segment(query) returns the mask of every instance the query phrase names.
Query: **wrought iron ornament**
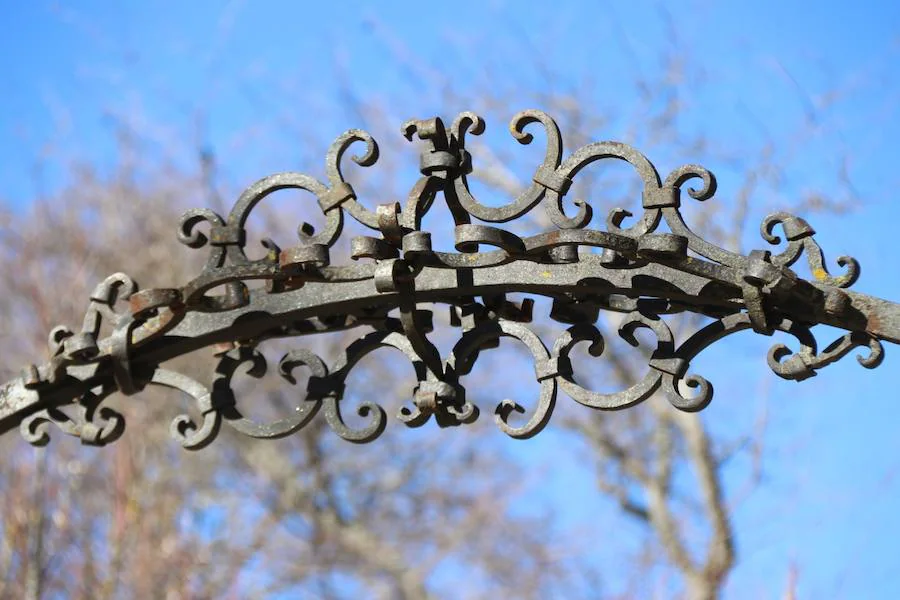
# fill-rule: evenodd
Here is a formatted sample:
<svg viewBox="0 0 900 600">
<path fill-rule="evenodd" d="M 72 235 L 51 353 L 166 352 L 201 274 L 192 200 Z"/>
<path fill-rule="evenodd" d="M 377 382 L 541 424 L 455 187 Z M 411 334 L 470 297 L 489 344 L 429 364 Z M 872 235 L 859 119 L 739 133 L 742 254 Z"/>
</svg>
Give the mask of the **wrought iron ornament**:
<svg viewBox="0 0 900 600">
<path fill-rule="evenodd" d="M 613 142 L 590 143 L 564 159 L 558 125 L 542 111 L 526 110 L 512 117 L 510 132 L 523 145 L 533 140 L 526 126 L 543 126 L 548 146 L 527 190 L 507 205 L 493 208 L 477 201 L 466 182 L 474 161 L 465 148 L 466 136 L 484 132 L 484 120 L 470 112 L 461 113 L 447 129 L 440 118 L 407 121 L 401 128 L 405 138 L 421 140 L 420 174 L 404 205 L 394 202 L 366 209 L 341 171 L 343 157 L 355 143 L 366 150 L 351 160 L 367 168 L 378 160 L 378 145 L 366 131 L 349 130 L 334 142 L 326 155 L 326 183 L 300 173 L 279 173 L 256 182 L 241 195 L 226 219 L 208 209 L 190 210 L 180 218 L 178 241 L 209 253 L 203 272 L 181 288 L 140 290 L 126 274 L 114 273 L 94 289 L 80 332 L 57 326 L 50 334 L 50 361 L 30 367 L 0 390 L 0 433 L 18 425 L 28 442 L 46 444 L 48 423 L 91 444 L 111 443 L 124 431 L 124 417 L 101 402 L 114 391 L 131 396 L 152 385 L 178 389 L 196 400 L 197 416 L 179 415 L 171 423 L 171 433 L 185 448 L 199 449 L 213 441 L 223 423 L 251 437 L 278 438 L 299 430 L 321 411 L 338 436 L 359 444 L 377 438 L 388 422 L 384 409 L 370 398 L 355 408 L 365 426 L 352 428 L 345 420 L 344 382 L 354 365 L 373 350 L 390 346 L 409 357 L 418 379 L 410 402 L 397 417 L 414 428 L 434 419 L 440 427 L 469 423 L 479 416 L 460 381 L 472 368 L 480 353 L 497 346 L 500 337 L 517 339 L 531 351 L 540 392 L 537 403 L 517 427 L 509 417 L 526 409 L 509 400 L 494 408 L 497 426 L 513 438 L 528 438 L 539 432 L 551 417 L 559 388 L 576 401 L 595 410 L 630 408 L 660 390 L 678 410 L 699 411 L 712 400 L 713 384 L 690 370 L 691 360 L 715 341 L 746 328 L 768 336 L 778 330 L 795 336 L 801 346 L 796 352 L 775 344 L 767 361 L 777 376 L 800 381 L 861 346 L 860 365 L 872 369 L 883 360 L 882 340 L 900 344 L 900 305 L 846 290 L 859 276 L 858 262 L 844 255 L 837 260 L 843 272 L 831 275 L 808 222 L 783 212 L 765 218 L 760 231 L 766 243 L 785 246 L 738 255 L 702 239 L 688 227 L 679 211 L 683 188 L 696 201 L 708 201 L 717 190 L 714 175 L 702 166 L 684 165 L 663 178 L 645 157 L 629 145 Z M 306 349 L 288 352 L 278 363 L 278 374 L 293 384 L 298 366 L 310 371 L 304 401 L 286 418 L 261 425 L 241 415 L 230 383 L 240 365 L 250 364 L 249 375 L 260 378 L 268 365 L 255 346 L 266 340 L 356 328 L 370 328 L 331 364 Z M 601 310 L 625 313 L 618 335 L 637 347 L 636 329 L 648 328 L 657 338 L 642 380 L 617 393 L 597 393 L 579 386 L 568 356 L 577 343 L 588 342 L 591 355 L 601 357 L 605 342 L 595 324 Z M 284 249 L 265 239 L 266 257 L 252 261 L 245 253 L 245 224 L 252 209 L 270 193 L 287 188 L 303 189 L 314 195 L 326 220 L 318 233 L 306 222 L 298 227 L 299 244 Z M 629 210 L 615 207 L 606 218 L 606 230 L 589 229 L 592 205 L 565 197 L 580 169 L 603 158 L 627 161 L 642 179 L 642 214 L 628 225 Z M 570 326 L 549 349 L 527 325 L 531 320 L 532 301 L 510 302 L 505 295 L 516 292 L 552 298 L 551 318 Z M 210 386 L 158 366 L 166 360 L 213 346 L 220 359 Z M 430 232 L 421 230 L 422 218 L 440 195 L 454 217 L 455 252 L 434 251 Z M 446 304 L 461 335 L 447 358 L 429 341 L 433 313 L 418 306 Z M 540 207 L 556 228 L 527 238 L 482 222 L 504 224 Z M 347 215 L 374 231 L 351 240 L 351 265 L 331 265 L 331 252 Z M 662 316 L 683 311 L 707 315 L 712 322 L 678 344 Z M 823 322 L 848 332 L 820 352 L 809 327 Z M 790 267 L 805 254 L 815 280 L 801 279 Z M 100 339 L 101 321 L 111 326 L 110 336 Z M 248 288 L 249 280 L 265 280 L 265 288 Z"/>
</svg>

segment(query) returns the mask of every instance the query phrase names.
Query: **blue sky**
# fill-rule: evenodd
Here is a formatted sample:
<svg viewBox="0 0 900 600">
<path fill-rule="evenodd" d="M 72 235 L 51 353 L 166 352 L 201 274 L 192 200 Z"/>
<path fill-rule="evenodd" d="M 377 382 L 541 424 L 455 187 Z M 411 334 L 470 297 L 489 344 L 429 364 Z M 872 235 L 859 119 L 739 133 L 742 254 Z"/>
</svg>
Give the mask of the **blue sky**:
<svg viewBox="0 0 900 600">
<path fill-rule="evenodd" d="M 731 166 L 717 162 L 718 151 L 753 154 L 770 142 L 791 170 L 781 186 L 754 200 L 746 240 L 757 240 L 758 216 L 814 188 L 852 195 L 856 207 L 846 214 L 809 216 L 828 258 L 851 253 L 863 265 L 856 291 L 900 300 L 896 261 L 897 140 L 900 136 L 900 5 L 890 2 L 688 2 L 668 5 L 650 2 L 454 2 L 441 11 L 417 2 L 375 3 L 204 2 L 79 2 L 76 9 L 49 2 L 0 2 L 5 27 L 0 44 L 0 183 L 0 199 L 14 210 L 25 210 L 36 195 L 62 188 L 72 158 L 107 170 L 115 159 L 115 124 L 125 120 L 149 141 L 145 152 L 161 160 L 188 163 L 197 144 L 214 149 L 228 184 L 238 188 L 269 172 L 291 168 L 323 153 L 324 147 L 296 148 L 297 134 L 327 140 L 358 122 L 344 107 L 347 94 L 384 103 L 406 116 L 451 115 L 470 107 L 447 104 L 448 90 L 458 99 L 476 98 L 486 86 L 509 97 L 508 117 L 548 91 L 574 90 L 612 116 L 602 138 L 645 137 L 639 118 L 629 112 L 635 101 L 634 81 L 657 71 L 661 48 L 683 54 L 696 79 L 685 84 L 682 130 L 707 134 L 711 147 L 686 152 L 670 145 L 654 149 L 651 160 L 703 163 L 720 175 L 719 197 L 728 198 L 738 180 Z M 900 441 L 897 436 L 896 377 L 900 353 L 890 346 L 883 367 L 866 372 L 849 357 L 802 384 L 780 381 L 766 369 L 764 358 L 769 341 L 744 336 L 729 344 L 729 365 L 716 380 L 717 396 L 707 415 L 711 423 L 747 409 L 748 397 L 768 397 L 771 422 L 764 487 L 735 514 L 741 554 L 727 591 L 732 598 L 778 597 L 791 561 L 798 566 L 801 597 L 891 598 L 900 596 L 894 540 L 900 535 Z M 723 366 L 706 357 L 697 362 L 712 374 Z M 846 169 L 842 183 L 833 174 Z"/>
</svg>

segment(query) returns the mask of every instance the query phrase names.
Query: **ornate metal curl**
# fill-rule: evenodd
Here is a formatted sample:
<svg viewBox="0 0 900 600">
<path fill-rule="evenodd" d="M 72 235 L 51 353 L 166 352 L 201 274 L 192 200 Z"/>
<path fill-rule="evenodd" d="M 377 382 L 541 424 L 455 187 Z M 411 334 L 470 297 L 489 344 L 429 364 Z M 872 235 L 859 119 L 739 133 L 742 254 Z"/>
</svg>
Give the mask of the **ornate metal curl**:
<svg viewBox="0 0 900 600">
<path fill-rule="evenodd" d="M 193 399 L 200 418 L 184 414 L 172 420 L 171 435 L 188 449 L 200 449 L 214 440 L 223 423 L 247 437 L 280 438 L 303 428 L 320 410 L 335 433 L 350 442 L 369 442 L 383 433 L 388 417 L 376 398 L 362 398 L 355 411 L 364 423 L 356 427 L 345 421 L 345 384 L 350 371 L 365 355 L 384 347 L 400 351 L 413 365 L 416 382 L 397 419 L 414 428 L 433 420 L 442 427 L 472 423 L 480 411 L 466 396 L 462 381 L 480 355 L 507 337 L 522 343 L 531 353 L 540 395 L 530 411 L 507 399 L 494 409 L 497 426 L 512 438 L 531 438 L 549 422 L 560 389 L 577 402 L 594 410 L 624 410 L 661 391 L 677 409 L 697 412 L 709 404 L 714 390 L 708 379 L 689 372 L 692 359 L 719 339 L 747 328 L 767 336 L 781 330 L 801 343 L 796 353 L 779 343 L 769 351 L 768 364 L 776 375 L 800 382 L 860 346 L 869 351 L 857 358 L 862 366 L 874 369 L 883 359 L 882 340 L 900 344 L 900 305 L 847 290 L 859 277 L 859 263 L 844 255 L 836 261 L 845 272 L 832 276 L 808 222 L 781 211 L 763 219 L 761 237 L 773 247 L 785 240 L 783 251 L 754 250 L 745 256 L 721 248 L 692 232 L 680 213 L 683 188 L 693 200 L 708 201 L 717 191 L 713 173 L 698 165 L 681 166 L 662 178 L 647 157 L 620 142 L 593 142 L 565 157 L 558 124 L 540 110 L 524 110 L 511 118 L 510 133 L 521 144 L 532 144 L 534 124 L 544 131 L 546 151 L 525 192 L 496 208 L 476 200 L 467 181 L 476 167 L 465 137 L 483 134 L 485 121 L 469 111 L 459 114 L 448 129 L 440 118 L 406 121 L 401 134 L 422 143 L 419 178 L 404 204 L 389 202 L 366 208 L 342 171 L 343 157 L 357 144 L 365 150 L 351 160 L 366 168 L 378 162 L 379 147 L 370 134 L 354 128 L 338 137 L 326 154 L 326 183 L 301 173 L 278 173 L 252 184 L 238 199 L 226 219 L 206 208 L 187 211 L 178 223 L 177 240 L 193 249 L 207 248 L 208 258 L 201 273 L 182 287 L 140 290 L 124 273 L 113 274 L 94 289 L 80 332 L 57 326 L 49 335 L 50 361 L 29 367 L 0 390 L 0 433 L 17 426 L 29 443 L 46 444 L 48 423 L 91 444 L 103 445 L 121 436 L 125 417 L 100 403 L 115 390 L 130 396 L 151 385 L 178 389 Z M 265 340 L 357 328 L 371 328 L 330 364 L 308 350 L 290 350 L 279 362 L 280 377 L 295 385 L 294 369 L 303 365 L 310 375 L 293 413 L 267 424 L 245 418 L 233 393 L 232 380 L 242 365 L 250 377 L 262 377 L 268 365 L 255 346 Z M 635 347 L 637 329 L 652 331 L 656 346 L 646 349 L 647 369 L 643 377 L 619 392 L 599 393 L 579 385 L 569 355 L 577 344 L 588 341 L 590 355 L 601 358 L 607 344 L 595 324 L 601 310 L 623 313 L 618 335 Z M 298 243 L 285 249 L 264 238 L 265 257 L 252 261 L 245 252 L 247 219 L 252 210 L 272 192 L 289 188 L 308 191 L 326 223 L 320 232 L 304 221 L 298 228 Z M 630 163 L 641 182 L 641 214 L 628 225 L 632 211 L 617 207 L 608 212 L 604 229 L 591 229 L 593 210 L 589 201 L 565 199 L 579 171 L 605 158 Z M 177 356 L 225 343 L 210 387 L 159 366 Z M 532 319 L 533 301 L 510 302 L 505 294 L 517 292 L 552 298 L 551 318 L 570 326 L 549 349 L 527 325 Z M 442 195 L 453 219 L 454 253 L 433 250 L 432 233 L 421 229 L 422 218 Z M 446 358 L 429 339 L 434 315 L 421 304 L 449 304 L 451 324 L 462 329 L 459 340 Z M 492 225 L 524 217 L 540 205 L 555 228 L 524 238 Z M 332 248 L 340 237 L 346 215 L 373 231 L 350 241 L 352 265 L 332 265 Z M 662 316 L 683 310 L 706 316 L 712 321 L 679 344 Z M 843 328 L 847 333 L 820 352 L 810 328 L 817 323 Z M 812 280 L 803 279 L 791 268 L 805 251 Z M 265 289 L 249 288 L 249 280 L 265 280 Z"/>
</svg>

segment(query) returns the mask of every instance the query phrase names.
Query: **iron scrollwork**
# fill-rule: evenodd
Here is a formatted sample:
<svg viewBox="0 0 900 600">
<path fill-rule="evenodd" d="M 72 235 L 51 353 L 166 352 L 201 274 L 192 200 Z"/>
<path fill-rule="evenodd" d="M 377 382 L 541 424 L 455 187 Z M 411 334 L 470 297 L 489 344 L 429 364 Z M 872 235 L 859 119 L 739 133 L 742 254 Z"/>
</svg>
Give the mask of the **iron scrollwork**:
<svg viewBox="0 0 900 600">
<path fill-rule="evenodd" d="M 79 333 L 60 326 L 50 333 L 50 361 L 29 367 L 0 390 L 0 432 L 18 425 L 26 441 L 46 444 L 49 423 L 89 444 L 112 443 L 124 430 L 124 416 L 100 403 L 115 391 L 132 396 L 150 385 L 178 389 L 193 400 L 197 413 L 174 417 L 170 434 L 189 450 L 207 446 L 224 425 L 254 438 L 279 438 L 300 430 L 320 412 L 338 436 L 355 443 L 369 442 L 384 432 L 386 411 L 374 398 L 363 398 L 354 409 L 363 425 L 348 424 L 345 386 L 349 373 L 363 357 L 384 347 L 399 351 L 413 366 L 416 383 L 396 418 L 414 428 L 433 419 L 441 427 L 469 424 L 479 417 L 479 407 L 467 398 L 463 381 L 480 355 L 507 337 L 529 349 L 540 391 L 531 411 L 508 399 L 493 409 L 497 427 L 514 438 L 531 438 L 549 422 L 560 390 L 580 404 L 596 410 L 625 410 L 660 392 L 680 411 L 699 411 L 713 399 L 713 383 L 690 370 L 691 361 L 715 341 L 747 329 L 769 336 L 778 330 L 798 339 L 799 351 L 776 343 L 767 359 L 775 375 L 800 382 L 858 347 L 868 351 L 857 358 L 863 367 L 875 368 L 884 357 L 883 340 L 900 344 L 900 306 L 847 290 L 859 277 L 859 263 L 845 255 L 836 260 L 843 273 L 832 275 L 808 222 L 782 211 L 765 217 L 759 231 L 771 248 L 754 250 L 745 256 L 722 248 L 695 233 L 681 217 L 682 191 L 695 201 L 710 201 L 718 187 L 713 173 L 698 165 L 682 165 L 663 178 L 644 154 L 619 142 L 593 142 L 565 156 L 557 122 L 539 110 L 524 110 L 511 118 L 510 133 L 521 145 L 534 142 L 533 129 L 543 129 L 545 155 L 524 192 L 503 206 L 492 206 L 476 199 L 467 180 L 476 167 L 465 140 L 485 132 L 485 120 L 470 111 L 459 114 L 448 129 L 440 118 L 407 121 L 400 131 L 410 142 L 420 144 L 420 174 L 403 205 L 394 201 L 367 208 L 341 169 L 351 148 L 364 148 L 352 161 L 368 168 L 379 159 L 379 146 L 370 134 L 353 128 L 337 138 L 326 154 L 325 182 L 301 173 L 279 173 L 257 181 L 240 196 L 226 218 L 209 209 L 188 210 L 177 225 L 178 241 L 209 254 L 201 274 L 180 288 L 140 290 L 126 274 L 113 274 L 94 289 Z M 269 423 L 253 422 L 240 409 L 231 383 L 238 371 L 261 378 L 268 365 L 256 345 L 266 340 L 359 328 L 370 329 L 329 363 L 307 349 L 290 350 L 278 362 L 278 374 L 296 385 L 295 368 L 302 367 L 310 373 L 293 413 Z M 602 359 L 607 343 L 596 323 L 601 310 L 623 314 L 617 334 L 633 346 L 641 346 L 635 332 L 644 328 L 653 334 L 644 376 L 621 391 L 599 393 L 579 385 L 569 354 L 584 341 L 591 356 Z M 270 193 L 297 188 L 313 196 L 305 207 L 321 211 L 325 225 L 319 232 L 305 221 L 297 228 L 297 244 L 284 249 L 266 237 L 264 257 L 250 260 L 245 251 L 247 217 Z M 575 178 L 589 164 L 609 158 L 630 164 L 641 183 L 641 213 L 618 207 L 606 214 L 605 228 L 590 228 L 595 213 L 589 201 L 566 199 Z M 198 337 L 207 345 L 224 344 L 210 386 L 160 366 L 171 358 L 198 350 Z M 552 298 L 551 319 L 569 326 L 549 349 L 531 327 L 533 300 L 509 301 L 510 292 Z M 454 252 L 436 251 L 421 220 L 441 197 L 453 218 Z M 430 339 L 434 315 L 420 306 L 449 305 L 452 325 L 461 329 L 459 339 L 445 358 Z M 554 228 L 525 238 L 497 226 L 541 208 Z M 679 344 L 664 315 L 688 310 L 712 320 Z M 349 240 L 353 264 L 333 265 L 333 249 L 349 216 L 372 232 Z M 820 352 L 810 327 L 823 323 L 848 331 Z M 803 279 L 792 268 L 805 252 L 812 279 Z M 265 288 L 248 287 L 250 280 L 265 280 Z M 111 331 L 102 338 L 101 324 Z"/>
</svg>

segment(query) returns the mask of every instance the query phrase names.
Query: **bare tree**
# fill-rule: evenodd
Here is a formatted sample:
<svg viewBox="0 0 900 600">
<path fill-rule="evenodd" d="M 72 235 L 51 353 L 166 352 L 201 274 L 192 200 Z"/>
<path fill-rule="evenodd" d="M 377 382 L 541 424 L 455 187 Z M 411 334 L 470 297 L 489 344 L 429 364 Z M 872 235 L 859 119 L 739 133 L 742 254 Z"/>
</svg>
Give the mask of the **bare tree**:
<svg viewBox="0 0 900 600">
<path fill-rule="evenodd" d="M 541 483 L 529 478 L 528 465 L 495 444 L 491 428 L 414 432 L 395 427 L 363 450 L 343 443 L 314 421 L 298 435 L 274 443 L 227 436 L 206 452 L 186 454 L 166 437 L 181 398 L 146 391 L 139 402 L 124 398 L 114 400 L 129 419 L 129 431 L 118 443 L 100 452 L 65 439 L 35 451 L 10 438 L 2 440 L 6 458 L 0 465 L 2 597 L 248 597 L 291 593 L 326 598 L 369 596 L 389 598 L 602 595 L 608 573 L 596 562 L 566 553 L 571 540 L 557 534 L 553 515 L 530 515 L 520 505 Z M 109 273 L 125 269 L 145 287 L 169 287 L 198 273 L 197 257 L 174 244 L 174 224 L 181 209 L 211 204 L 219 210 L 235 192 L 210 148 L 191 148 L 198 158 L 192 167 L 179 170 L 142 158 L 140 139 L 147 133 L 124 123 L 117 129 L 122 160 L 112 176 L 102 177 L 83 164 L 72 171 L 69 187 L 50 198 L 37 198 L 29 212 L 5 215 L 0 241 L 6 258 L 0 266 L 6 293 L 0 301 L 0 345 L 5 351 L 4 369 L 30 360 L 42 351 L 46 332 L 59 322 L 71 323 L 80 315 L 91 286 Z M 764 412 L 750 431 L 733 439 L 715 434 L 704 416 L 679 413 L 659 397 L 622 413 L 563 412 L 564 436 L 588 448 L 599 494 L 587 502 L 612 501 L 641 531 L 645 542 L 622 594 L 648 598 L 659 588 L 693 599 L 718 598 L 738 558 L 732 508 L 759 478 Z M 649 152 L 716 155 L 744 176 L 733 201 L 708 206 L 698 217 L 704 234 L 728 247 L 741 248 L 755 195 L 783 182 L 782 157 L 765 143 L 750 154 L 713 150 L 706 135 L 685 135 L 682 120 L 686 82 L 692 77 L 683 48 L 665 48 L 659 72 L 644 73 L 636 83 L 639 100 L 618 126 Z M 610 121 L 586 90 L 553 74 L 536 53 L 530 62 L 549 90 L 510 99 L 502 66 L 486 69 L 482 85 L 464 95 L 442 87 L 438 104 L 451 110 L 476 109 L 493 124 L 510 118 L 509 105 L 534 103 L 557 117 L 572 148 L 601 137 Z M 365 100 L 347 80 L 342 109 L 385 144 L 384 156 L 411 156 L 394 130 L 417 106 L 396 98 Z M 516 196 L 527 179 L 528 160 L 508 149 L 484 142 L 473 153 L 477 183 L 492 197 Z M 581 175 L 572 195 L 615 206 L 631 206 L 640 193 L 623 171 Z M 359 376 L 367 395 L 400 399 L 409 393 L 408 373 L 389 360 L 367 363 Z M 278 414 L 296 405 L 298 390 L 271 379 L 245 387 L 242 402 L 259 416 Z M 383 158 L 375 173 L 359 172 L 361 196 L 390 199 L 405 195 L 402 159 Z M 645 356 L 616 352 L 582 376 L 588 382 L 611 378 L 625 384 L 638 380 Z M 417 60 L 374 22 L 374 26 L 395 50 L 398 68 L 411 68 L 425 80 L 442 81 L 437 68 Z M 251 225 L 289 239 L 293 234 L 284 224 L 305 216 L 277 206 Z M 728 495 L 722 476 L 740 453 L 751 455 L 746 488 Z M 212 355 L 177 366 L 199 378 L 213 366 Z M 805 207 L 836 211 L 843 204 L 819 193 L 808 198 Z M 338 353 L 345 335 L 318 342 L 322 353 Z M 597 324 L 609 339 L 619 324 L 610 318 Z M 323 149 L 328 141 L 306 136 L 307 146 Z M 271 117 L 276 125 L 289 123 L 285 112 Z M 536 326 L 552 332 L 554 325 L 544 317 Z M 553 449 L 546 461 L 559 460 L 565 450 Z M 522 227 L 540 228 L 547 224 L 538 218 Z M 284 97 L 293 110 L 305 99 Z M 397 378 L 376 377 L 386 370 Z"/>
<path fill-rule="evenodd" d="M 753 490 L 761 478 L 767 416 L 766 403 L 760 403 L 757 415 L 731 435 L 716 434 L 704 415 L 682 413 L 672 408 L 664 398 L 655 397 L 640 406 L 618 413 L 566 413 L 563 422 L 568 432 L 592 449 L 598 492 L 615 502 L 624 517 L 640 525 L 647 543 L 634 560 L 636 567 L 627 587 L 626 597 L 651 595 L 662 581 L 667 594 L 680 593 L 691 600 L 719 598 L 738 557 L 732 512 Z M 708 238 L 730 249 L 741 251 L 760 196 L 785 186 L 792 155 L 775 149 L 802 147 L 816 123 L 808 118 L 775 139 L 769 132 L 764 143 L 740 146 L 740 153 L 715 148 L 715 140 L 684 125 L 685 100 L 697 80 L 689 55 L 673 35 L 673 44 L 661 50 L 659 71 L 644 72 L 637 82 L 639 100 L 614 128 L 629 132 L 625 141 L 636 142 L 643 151 L 658 157 L 708 155 L 739 173 L 741 183 L 730 199 L 715 199 L 694 214 L 692 223 Z M 484 84 L 471 94 L 446 93 L 440 105 L 473 109 L 494 124 L 509 119 L 511 100 L 503 85 L 512 79 L 544 81 L 543 91 L 527 92 L 514 103 L 538 105 L 559 120 L 565 139 L 572 149 L 601 138 L 611 124 L 607 107 L 599 106 L 579 72 L 567 79 L 557 73 L 536 52 L 514 62 L 532 67 L 503 72 L 513 61 L 502 55 L 496 68 L 485 67 Z M 485 198 L 497 197 L 501 203 L 517 196 L 526 187 L 533 164 L 507 144 L 503 150 L 490 143 L 476 145 L 472 153 L 476 179 Z M 590 200 L 601 219 L 606 215 L 600 207 L 634 206 L 640 194 L 639 183 L 622 169 L 581 173 L 569 196 Z M 605 353 L 601 361 L 580 360 L 577 375 L 582 383 L 613 382 L 626 386 L 641 379 L 648 355 L 619 350 Z M 834 173 L 831 193 L 813 191 L 793 202 L 793 208 L 806 213 L 843 211 L 856 200 L 852 187 L 842 173 Z M 373 103 L 360 102 L 351 112 L 361 116 L 374 131 L 397 120 L 406 108 L 400 97 Z M 382 25 L 374 24 L 399 61 L 425 81 L 442 81 L 440 67 L 422 62 Z M 615 339 L 620 317 L 602 317 L 597 324 L 606 340 Z M 740 462 L 744 483 L 727 491 L 723 477 Z M 697 318 L 681 318 L 675 331 L 690 333 L 702 323 Z M 536 220 L 522 225 L 528 231 L 549 224 L 535 211 Z M 554 325 L 544 319 L 536 327 L 554 332 Z"/>
<path fill-rule="evenodd" d="M 116 404 L 129 419 L 129 433 L 104 452 L 64 439 L 36 451 L 11 438 L 4 439 L 7 459 L 2 462 L 3 544 L 0 555 L 5 574 L 1 596 L 38 598 L 63 594 L 87 597 L 240 597 L 302 591 L 320 597 L 348 597 L 360 588 L 377 597 L 422 598 L 450 593 L 435 576 L 447 561 L 477 575 L 453 584 L 455 592 L 481 597 L 493 589 L 511 591 L 522 597 L 537 597 L 562 571 L 553 566 L 553 548 L 532 519 L 510 510 L 523 489 L 514 472 L 497 457 L 473 451 L 466 440 L 390 434 L 362 455 L 318 424 L 289 439 L 260 445 L 236 437 L 221 441 L 216 451 L 185 453 L 167 438 L 168 423 L 177 413 L 179 398 L 146 392 L 137 404 L 123 397 Z M 5 299 L 1 307 L 8 366 L 40 354 L 42 331 L 48 331 L 57 319 L 71 322 L 81 312 L 91 284 L 121 267 L 120 247 L 129 257 L 129 270 L 150 286 L 189 278 L 198 268 L 195 257 L 178 254 L 171 217 L 188 203 L 203 202 L 203 175 L 159 171 L 144 185 L 124 167 L 110 180 L 85 171 L 57 198 L 38 201 L 28 213 L 9 217 L 3 233 L 3 249 L 13 260 L 4 261 Z M 244 402 L 252 414 L 263 417 L 296 404 L 298 392 L 266 380 L 247 388 Z M 364 365 L 360 377 L 369 393 L 402 398 L 406 386 L 370 374 L 393 366 L 382 361 Z M 191 373 L 209 371 L 214 364 L 212 358 L 179 366 Z M 341 340 L 330 340 L 321 351 L 337 351 Z"/>
</svg>

